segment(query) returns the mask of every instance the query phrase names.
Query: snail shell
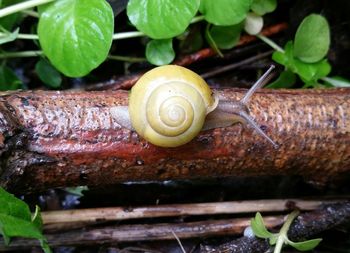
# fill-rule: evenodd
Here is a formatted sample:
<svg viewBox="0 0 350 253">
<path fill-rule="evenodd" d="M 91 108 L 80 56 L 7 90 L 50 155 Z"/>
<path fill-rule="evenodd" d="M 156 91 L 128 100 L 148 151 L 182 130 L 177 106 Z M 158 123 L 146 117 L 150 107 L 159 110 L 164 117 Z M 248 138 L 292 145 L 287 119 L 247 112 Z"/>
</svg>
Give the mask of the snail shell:
<svg viewBox="0 0 350 253">
<path fill-rule="evenodd" d="M 201 131 L 207 114 L 215 109 L 218 103 L 210 88 L 202 78 L 194 72 L 182 67 L 174 65 L 168 65 L 159 67 L 153 69 L 142 76 L 132 89 L 129 99 L 129 111 L 131 123 L 136 132 L 148 141 L 155 145 L 163 147 L 176 147 L 189 142 Z"/>
</svg>

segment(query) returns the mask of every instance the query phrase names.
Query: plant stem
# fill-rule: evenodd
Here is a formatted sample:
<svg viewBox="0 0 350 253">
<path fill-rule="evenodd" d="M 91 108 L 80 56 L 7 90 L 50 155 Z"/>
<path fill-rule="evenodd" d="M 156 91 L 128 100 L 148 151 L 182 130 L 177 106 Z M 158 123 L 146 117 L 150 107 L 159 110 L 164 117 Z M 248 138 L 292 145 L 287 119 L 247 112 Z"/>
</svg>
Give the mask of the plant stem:
<svg viewBox="0 0 350 253">
<path fill-rule="evenodd" d="M 293 212 L 289 214 L 286 221 L 282 227 L 279 233 L 278 239 L 274 250 L 274 253 L 280 253 L 284 244 L 286 240 L 288 231 L 290 226 L 294 219 L 298 216 L 299 212 L 300 211 L 293 211 Z"/>
<path fill-rule="evenodd" d="M 0 55 L 0 59 L 14 58 L 23 57 L 37 57 L 43 55 L 43 51 L 37 50 L 39 51 L 31 51 L 13 52 L 9 52 L 1 53 Z"/>
<path fill-rule="evenodd" d="M 123 61 L 128 62 L 142 62 L 146 61 L 146 58 L 138 57 L 121 56 L 119 55 L 110 55 L 109 54 L 108 59 L 113 60 Z"/>
<path fill-rule="evenodd" d="M 34 34 L 18 34 L 17 37 L 19 39 L 26 39 L 33 40 L 37 40 L 39 39 L 38 35 Z"/>
<path fill-rule="evenodd" d="M 113 35 L 113 40 L 127 39 L 129 38 L 142 37 L 147 35 L 139 31 L 130 31 L 132 32 L 127 32 L 117 33 Z M 197 16 L 192 19 L 191 24 L 199 22 L 203 20 L 204 20 L 204 16 Z"/>
<path fill-rule="evenodd" d="M 113 40 L 116 40 L 125 39 L 138 37 L 147 36 L 143 33 L 138 31 L 133 31 L 131 32 L 127 32 L 117 33 L 113 35 Z"/>
<path fill-rule="evenodd" d="M 204 16 L 202 15 L 200 16 L 198 16 L 194 17 L 190 23 L 193 24 L 201 21 L 204 20 Z"/>
<path fill-rule="evenodd" d="M 17 39 L 22 39 L 37 40 L 39 39 L 38 35 L 34 34 L 18 34 L 16 38 Z M 9 34 L 1 32 L 0 33 L 0 37 L 2 36 L 6 36 Z"/>
<path fill-rule="evenodd" d="M 40 5 L 48 3 L 53 1 L 55 0 L 31 0 L 9 6 L 0 10 L 0 18 L 17 12 L 24 10 Z"/>
<path fill-rule="evenodd" d="M 27 15 L 32 17 L 39 18 L 39 14 L 37 12 L 30 10 L 22 10 L 21 12 Z"/>
<path fill-rule="evenodd" d="M 273 41 L 267 37 L 261 34 L 257 34 L 256 37 L 257 37 L 263 41 L 271 47 L 277 51 L 284 53 L 284 52 L 283 48 L 282 48 Z"/>
</svg>

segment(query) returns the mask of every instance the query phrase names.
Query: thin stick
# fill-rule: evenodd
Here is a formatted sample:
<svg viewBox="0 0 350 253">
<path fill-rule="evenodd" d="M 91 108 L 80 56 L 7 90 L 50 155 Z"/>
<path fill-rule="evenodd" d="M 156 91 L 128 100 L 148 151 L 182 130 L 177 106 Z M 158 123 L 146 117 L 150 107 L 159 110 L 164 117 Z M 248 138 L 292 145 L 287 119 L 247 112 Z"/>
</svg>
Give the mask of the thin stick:
<svg viewBox="0 0 350 253">
<path fill-rule="evenodd" d="M 31 1 L 27 1 L 13 5 L 7 7 L 2 9 L 0 9 L 0 18 L 14 13 L 28 9 L 36 6 L 48 3 L 53 1 L 55 0 L 29 0 Z"/>
<path fill-rule="evenodd" d="M 242 201 L 220 202 L 209 203 L 187 204 L 180 204 L 162 205 L 131 208 L 116 207 L 70 210 L 42 212 L 43 222 L 45 225 L 59 223 L 78 223 L 104 221 L 126 220 L 144 218 L 169 217 L 196 215 L 232 214 L 239 213 L 271 212 L 278 212 L 290 210 L 290 207 L 296 207 L 302 210 L 312 210 L 317 208 L 322 205 L 337 202 L 337 200 L 313 200 L 291 199 L 279 199 L 275 200 L 252 200 Z"/>
<path fill-rule="evenodd" d="M 239 62 L 224 66 L 209 72 L 202 74 L 201 75 L 204 79 L 209 78 L 214 76 L 225 72 L 230 71 L 237 68 L 250 63 L 264 58 L 272 54 L 274 52 L 272 51 L 268 51 L 246 59 Z"/>
<path fill-rule="evenodd" d="M 183 253 L 187 253 L 186 252 L 180 240 L 174 231 L 171 231 L 173 235 L 177 241 Z"/>
<path fill-rule="evenodd" d="M 268 78 L 269 75 L 275 67 L 274 65 L 271 65 L 269 69 L 261 76 L 249 90 L 241 100 L 240 102 L 243 104 L 247 104 L 252 95 L 254 94 L 256 90 L 264 86 L 269 79 Z"/>
<path fill-rule="evenodd" d="M 278 149 L 279 145 L 272 140 L 260 127 L 248 114 L 243 111 L 239 113 L 241 114 L 240 115 L 248 124 L 249 125 L 263 137 L 266 139 L 273 145 L 275 149 Z"/>
<path fill-rule="evenodd" d="M 175 223 L 149 224 L 139 225 L 129 225 L 113 226 L 95 229 L 82 230 L 78 230 L 64 233 L 50 234 L 45 235 L 51 247 L 54 247 L 63 245 L 67 246 L 82 245 L 92 245 L 125 242 L 134 242 L 160 240 L 174 240 L 174 233 L 181 239 L 200 237 L 227 235 L 235 235 L 242 234 L 245 228 L 250 225 L 250 218 L 236 218 L 234 219 L 197 221 L 199 222 Z M 9 247 L 6 247 L 0 239 L 0 251 L 19 250 L 39 245 L 36 240 L 24 239 L 12 239 Z M 264 222 L 267 228 L 279 226 L 284 222 L 283 216 L 264 217 Z"/>
</svg>

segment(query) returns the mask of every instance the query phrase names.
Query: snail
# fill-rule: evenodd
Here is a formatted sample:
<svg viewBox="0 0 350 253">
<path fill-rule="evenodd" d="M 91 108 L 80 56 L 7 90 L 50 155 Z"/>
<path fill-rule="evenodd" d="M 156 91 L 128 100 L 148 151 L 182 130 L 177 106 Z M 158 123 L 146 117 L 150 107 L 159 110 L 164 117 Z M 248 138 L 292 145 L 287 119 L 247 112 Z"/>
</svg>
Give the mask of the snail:
<svg viewBox="0 0 350 253">
<path fill-rule="evenodd" d="M 128 106 L 119 106 L 111 108 L 111 113 L 115 120 L 122 126 L 131 130 L 134 130 L 141 136 L 149 142 L 160 147 L 176 147 L 190 142 L 201 131 L 221 127 L 226 127 L 238 122 L 250 125 L 252 127 L 275 147 L 278 145 L 265 134 L 249 115 L 247 104 L 253 93 L 264 84 L 268 75 L 274 67 L 273 65 L 251 88 L 240 101 L 234 102 L 226 100 L 213 92 L 204 80 L 197 74 L 190 70 L 180 66 L 174 65 L 164 65 L 166 66 L 157 67 L 144 74 L 133 87 L 130 94 Z"/>
</svg>

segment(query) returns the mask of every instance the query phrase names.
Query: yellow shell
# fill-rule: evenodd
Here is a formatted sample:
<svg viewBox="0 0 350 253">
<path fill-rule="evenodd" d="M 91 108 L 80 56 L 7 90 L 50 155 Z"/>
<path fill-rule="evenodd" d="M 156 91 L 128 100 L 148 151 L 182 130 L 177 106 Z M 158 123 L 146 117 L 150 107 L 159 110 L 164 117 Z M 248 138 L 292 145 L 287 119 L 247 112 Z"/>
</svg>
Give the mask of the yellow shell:
<svg viewBox="0 0 350 253">
<path fill-rule="evenodd" d="M 132 89 L 129 99 L 129 112 L 132 125 L 136 132 L 148 141 L 155 145 L 163 147 L 176 147 L 184 144 L 192 140 L 199 133 L 203 126 L 207 114 L 216 108 L 217 103 L 212 95 L 212 91 L 203 79 L 195 73 L 183 67 L 172 65 L 167 65 L 152 69 L 141 77 Z"/>
</svg>

